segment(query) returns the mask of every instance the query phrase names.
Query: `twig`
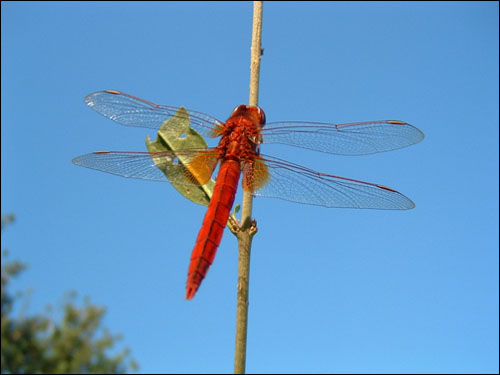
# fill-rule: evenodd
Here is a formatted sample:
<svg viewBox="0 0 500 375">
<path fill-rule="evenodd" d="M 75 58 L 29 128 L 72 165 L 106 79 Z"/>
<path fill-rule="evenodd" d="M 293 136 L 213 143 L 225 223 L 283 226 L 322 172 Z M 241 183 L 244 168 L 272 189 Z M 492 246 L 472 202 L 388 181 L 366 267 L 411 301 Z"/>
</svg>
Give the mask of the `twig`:
<svg viewBox="0 0 500 375">
<path fill-rule="evenodd" d="M 237 313 L 236 324 L 236 338 L 235 349 L 234 374 L 245 374 L 248 310 L 249 280 L 250 260 L 251 244 L 253 236 L 256 232 L 256 228 L 255 221 L 252 221 L 252 205 L 253 197 L 251 193 L 243 192 L 243 198 L 241 220 L 241 229 L 237 232 L 239 256 L 238 261 Z M 254 106 L 258 106 L 259 79 L 261 52 L 261 37 L 262 25 L 263 1 L 254 1 L 253 24 L 251 53 L 249 105 Z"/>
</svg>

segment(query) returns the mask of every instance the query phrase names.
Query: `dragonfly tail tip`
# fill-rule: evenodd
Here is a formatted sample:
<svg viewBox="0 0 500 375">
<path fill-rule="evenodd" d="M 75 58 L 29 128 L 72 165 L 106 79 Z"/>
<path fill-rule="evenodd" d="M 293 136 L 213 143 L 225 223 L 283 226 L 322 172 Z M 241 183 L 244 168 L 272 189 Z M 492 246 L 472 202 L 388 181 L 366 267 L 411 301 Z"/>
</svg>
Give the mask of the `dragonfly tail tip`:
<svg viewBox="0 0 500 375">
<path fill-rule="evenodd" d="M 191 300 L 194 296 L 196 292 L 197 288 L 196 288 L 192 286 L 188 286 L 186 292 L 186 296 L 184 297 L 188 300 Z"/>
</svg>

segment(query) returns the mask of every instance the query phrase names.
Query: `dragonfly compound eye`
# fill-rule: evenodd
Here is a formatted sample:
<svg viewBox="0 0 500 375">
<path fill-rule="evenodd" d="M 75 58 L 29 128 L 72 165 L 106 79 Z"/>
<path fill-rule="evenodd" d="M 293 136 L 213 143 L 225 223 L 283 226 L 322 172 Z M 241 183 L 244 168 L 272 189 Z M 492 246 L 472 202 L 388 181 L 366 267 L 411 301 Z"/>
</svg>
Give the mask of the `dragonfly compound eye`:
<svg viewBox="0 0 500 375">
<path fill-rule="evenodd" d="M 247 106 L 245 105 L 237 105 L 233 110 L 230 117 L 233 117 L 237 115 L 241 115 L 246 112 Z"/>
<path fill-rule="evenodd" d="M 257 112 L 259 116 L 260 121 L 260 125 L 263 126 L 266 124 L 266 116 L 264 111 L 259 107 L 257 107 Z"/>
</svg>

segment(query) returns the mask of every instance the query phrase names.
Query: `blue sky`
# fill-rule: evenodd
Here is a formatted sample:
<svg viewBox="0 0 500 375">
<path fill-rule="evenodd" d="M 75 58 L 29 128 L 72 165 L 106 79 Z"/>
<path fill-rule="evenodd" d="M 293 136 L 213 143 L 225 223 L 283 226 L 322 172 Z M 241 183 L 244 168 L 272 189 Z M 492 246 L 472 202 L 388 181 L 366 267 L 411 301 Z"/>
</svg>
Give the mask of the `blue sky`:
<svg viewBox="0 0 500 375">
<path fill-rule="evenodd" d="M 403 212 L 323 208 L 264 198 L 256 199 L 253 212 L 260 228 L 252 247 L 247 372 L 252 373 L 406 373 L 494 373 L 499 371 L 498 146 L 499 113 L 498 108 L 498 2 L 367 3 L 349 2 L 265 2 L 260 101 L 269 121 L 304 120 L 336 123 L 386 119 L 405 120 L 425 132 L 426 140 L 409 148 L 370 156 L 344 157 L 270 144 L 263 152 L 331 174 L 385 184 L 414 199 L 417 208 Z M 215 261 L 194 300 L 184 300 L 188 261 L 206 208 L 185 200 L 169 184 L 127 179 L 75 166 L 70 161 L 75 156 L 98 150 L 145 151 L 145 136 L 155 137 L 153 130 L 122 127 L 90 110 L 82 100 L 87 94 L 104 89 L 120 90 L 158 103 L 188 107 L 224 120 L 236 104 L 247 103 L 252 6 L 250 2 L 199 3 L 99 2 L 1 2 L 1 212 L 17 214 L 17 221 L 2 234 L 2 246 L 31 266 L 13 286 L 16 291 L 33 287 L 29 312 L 41 312 L 46 303 L 59 304 L 65 291 L 75 290 L 108 309 L 104 324 L 113 332 L 121 332 L 143 372 L 190 373 L 233 372 L 237 254 L 235 237 L 226 231 Z"/>
</svg>

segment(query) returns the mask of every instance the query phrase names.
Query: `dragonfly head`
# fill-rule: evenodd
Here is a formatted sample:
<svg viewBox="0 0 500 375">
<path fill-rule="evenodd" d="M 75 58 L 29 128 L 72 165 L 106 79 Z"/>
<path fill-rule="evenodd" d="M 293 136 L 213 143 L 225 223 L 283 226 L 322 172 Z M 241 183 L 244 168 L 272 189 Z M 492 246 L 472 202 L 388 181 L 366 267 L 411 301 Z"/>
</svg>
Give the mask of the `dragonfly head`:
<svg viewBox="0 0 500 375">
<path fill-rule="evenodd" d="M 266 117 L 264 111 L 259 107 L 255 106 L 241 105 L 237 105 L 232 112 L 230 118 L 238 116 L 243 116 L 250 119 L 261 127 L 265 125 L 266 121 Z"/>
</svg>

